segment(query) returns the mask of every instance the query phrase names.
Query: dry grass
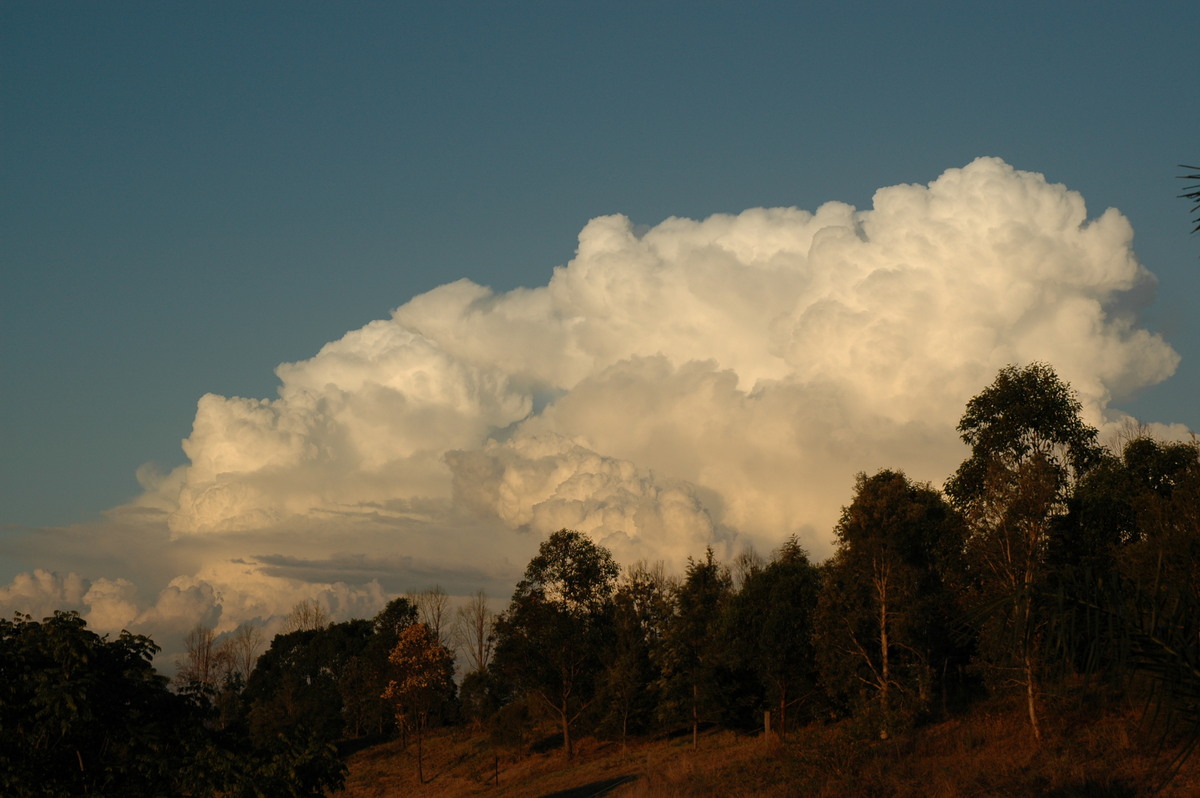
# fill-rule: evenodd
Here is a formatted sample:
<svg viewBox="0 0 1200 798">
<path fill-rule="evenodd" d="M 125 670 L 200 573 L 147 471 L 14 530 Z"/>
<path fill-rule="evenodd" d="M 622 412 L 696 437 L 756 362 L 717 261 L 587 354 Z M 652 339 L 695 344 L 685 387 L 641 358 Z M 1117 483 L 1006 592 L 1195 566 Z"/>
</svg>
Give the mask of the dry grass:
<svg viewBox="0 0 1200 798">
<path fill-rule="evenodd" d="M 1048 728 L 1046 741 L 1037 746 L 1031 739 L 1019 711 L 999 706 L 923 728 L 913 734 L 886 741 L 854 740 L 845 724 L 801 729 L 782 742 L 773 736 L 749 736 L 716 729 L 703 735 L 695 751 L 688 737 L 631 742 L 624 752 L 618 743 L 585 739 L 579 742 L 575 759 L 568 764 L 558 749 L 497 760 L 483 737 L 459 729 L 433 735 L 426 741 L 425 785 L 417 782 L 415 751 L 392 741 L 354 754 L 349 760 L 350 774 L 342 798 L 390 798 L 394 796 L 539 796 L 634 777 L 606 794 L 620 798 L 679 798 L 716 795 L 737 797 L 808 796 L 887 796 L 921 798 L 1032 795 L 1122 798 L 1154 794 L 1171 759 L 1154 740 L 1138 733 L 1135 714 L 1063 713 Z M 1159 795 L 1170 798 L 1200 795 L 1200 762 L 1191 761 Z M 571 798 L 598 793 L 594 789 L 571 794 Z"/>
</svg>

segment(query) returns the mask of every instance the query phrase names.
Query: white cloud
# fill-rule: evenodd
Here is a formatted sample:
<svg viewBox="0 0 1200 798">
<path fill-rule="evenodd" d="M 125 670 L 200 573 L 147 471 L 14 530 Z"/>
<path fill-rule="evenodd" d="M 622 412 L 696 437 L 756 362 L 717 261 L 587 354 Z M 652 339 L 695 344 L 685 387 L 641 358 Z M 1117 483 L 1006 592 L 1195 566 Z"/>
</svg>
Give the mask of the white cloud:
<svg viewBox="0 0 1200 798">
<path fill-rule="evenodd" d="M 519 572 L 541 536 L 564 525 L 590 531 L 626 559 L 665 558 L 672 567 L 709 545 L 726 552 L 747 542 L 768 550 L 794 532 L 819 557 L 829 552 L 832 526 L 858 471 L 892 467 L 939 484 L 964 456 L 954 428 L 965 402 L 1007 364 L 1046 360 L 1077 388 L 1089 422 L 1117 427 L 1126 419 L 1112 404 L 1171 375 L 1179 358 L 1163 340 L 1137 327 L 1136 308 L 1154 284 L 1131 250 L 1132 229 L 1115 209 L 1089 220 L 1081 195 L 987 157 L 924 184 L 880 188 L 867 211 L 832 202 L 810 212 L 791 208 L 759 209 L 696 220 L 672 218 L 642 232 L 622 215 L 593 219 L 580 233 L 577 255 L 542 287 L 498 294 L 465 280 L 442 286 L 328 345 L 309 360 L 281 365 L 276 399 L 203 396 L 185 449 L 190 464 L 166 476 L 145 471 L 145 495 L 128 508 L 158 525 L 157 549 L 180 561 L 154 584 L 92 581 L 93 612 L 111 621 L 139 608 L 144 625 L 208 618 L 225 625 L 286 612 L 294 601 L 318 594 L 347 612 L 358 611 L 393 591 L 390 574 L 454 581 L 456 572 L 501 584 Z M 3 589 L 0 602 L 84 599 L 79 589 L 36 572 Z M 137 595 L 158 597 L 142 608 Z"/>
<path fill-rule="evenodd" d="M 30 573 L 19 573 L 7 587 L 0 587 L 0 607 L 4 607 L 7 615 L 19 611 L 38 619 L 49 616 L 57 609 L 71 609 L 80 607 L 87 585 L 79 575 L 72 573 L 62 576 L 54 572 L 39 568 Z"/>
<path fill-rule="evenodd" d="M 90 627 L 99 632 L 118 632 L 129 627 L 134 619 L 139 615 L 136 585 L 124 578 L 110 579 L 101 577 L 93 581 L 81 601 L 89 610 L 83 615 Z"/>
<path fill-rule="evenodd" d="M 482 450 L 449 452 L 446 457 L 454 474 L 455 498 L 485 514 L 495 514 L 508 528 L 534 531 L 541 539 L 557 529 L 570 528 L 584 532 L 628 562 L 639 559 L 675 561 L 721 540 L 712 519 L 692 484 L 676 480 L 662 480 L 630 461 L 607 457 L 557 434 L 541 434 L 524 434 L 504 444 L 491 441 Z"/>
</svg>

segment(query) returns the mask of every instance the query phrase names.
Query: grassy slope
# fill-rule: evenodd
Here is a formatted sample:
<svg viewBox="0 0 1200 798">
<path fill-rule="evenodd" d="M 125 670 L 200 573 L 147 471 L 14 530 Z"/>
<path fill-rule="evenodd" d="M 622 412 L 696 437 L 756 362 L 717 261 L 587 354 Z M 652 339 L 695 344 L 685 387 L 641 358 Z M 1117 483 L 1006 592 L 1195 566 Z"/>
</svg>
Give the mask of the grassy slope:
<svg viewBox="0 0 1200 798">
<path fill-rule="evenodd" d="M 1041 747 L 1033 745 L 1018 709 L 977 710 L 968 716 L 925 727 L 913 735 L 886 742 L 854 741 L 845 724 L 801 729 L 782 742 L 773 737 L 711 731 L 702 736 L 697 750 L 692 750 L 689 737 L 631 742 L 624 752 L 619 743 L 583 739 L 575 760 L 567 764 L 558 750 L 500 760 L 499 785 L 494 784 L 495 760 L 484 738 L 462 730 L 440 731 L 425 742 L 426 785 L 416 782 L 415 744 L 404 750 L 397 740 L 358 752 L 349 759 L 350 774 L 342 798 L 389 798 L 393 796 L 539 796 L 629 775 L 637 779 L 606 794 L 623 798 L 646 796 L 906 796 L 912 797 L 1045 795 L 1060 796 L 1138 796 L 1151 794 L 1170 760 L 1149 737 L 1138 732 L 1135 714 L 1099 716 L 1082 710 L 1061 715 L 1051 723 L 1047 741 Z M 1192 759 L 1159 795 L 1167 797 L 1200 795 L 1200 757 Z"/>
</svg>

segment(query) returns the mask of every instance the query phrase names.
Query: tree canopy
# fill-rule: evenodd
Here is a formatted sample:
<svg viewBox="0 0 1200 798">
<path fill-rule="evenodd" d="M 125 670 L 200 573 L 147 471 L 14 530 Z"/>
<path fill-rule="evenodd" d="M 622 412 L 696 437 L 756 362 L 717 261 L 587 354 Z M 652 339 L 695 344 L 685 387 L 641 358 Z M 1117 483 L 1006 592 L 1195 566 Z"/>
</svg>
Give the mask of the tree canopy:
<svg viewBox="0 0 1200 798">
<path fill-rule="evenodd" d="M 517 586 L 507 611 L 496 620 L 496 666 L 517 688 L 533 696 L 558 717 L 567 757 L 573 756 L 571 727 L 595 696 L 597 678 L 602 669 L 604 648 L 612 632 L 613 596 L 620 569 L 608 551 L 577 531 L 563 529 L 552 534 L 540 547 Z"/>
<path fill-rule="evenodd" d="M 963 539 L 961 518 L 931 486 L 912 483 L 902 472 L 883 470 L 872 476 L 858 474 L 853 502 L 844 509 L 836 531 L 839 546 L 828 566 L 820 602 L 819 645 L 823 679 L 828 689 L 865 710 L 876 714 L 880 734 L 886 735 L 901 718 L 929 710 L 936 683 L 959 654 L 953 642 L 954 626 L 960 621 L 951 588 L 959 571 Z"/>
</svg>

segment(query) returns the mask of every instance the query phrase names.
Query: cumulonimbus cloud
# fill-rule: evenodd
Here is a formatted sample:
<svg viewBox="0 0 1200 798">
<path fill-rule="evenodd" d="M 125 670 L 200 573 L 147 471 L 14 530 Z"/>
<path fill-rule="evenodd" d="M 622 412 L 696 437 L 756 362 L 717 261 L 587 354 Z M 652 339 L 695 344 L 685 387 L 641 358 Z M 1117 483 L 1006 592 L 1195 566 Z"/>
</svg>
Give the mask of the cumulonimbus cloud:
<svg viewBox="0 0 1200 798">
<path fill-rule="evenodd" d="M 594 219 L 581 231 L 576 256 L 541 287 L 499 293 L 465 280 L 439 287 L 327 345 L 310 360 L 280 366 L 276 399 L 204 396 L 184 448 L 190 462 L 174 473 L 149 479 L 138 509 L 158 514 L 175 544 L 235 539 L 252 548 L 256 529 L 321 528 L 331 554 L 352 551 L 363 528 L 388 537 L 395 550 L 438 567 L 438 536 L 420 537 L 413 529 L 444 529 L 439 541 L 465 569 L 504 550 L 528 551 L 530 542 L 561 526 L 583 528 L 627 560 L 644 558 L 676 564 L 712 545 L 725 555 L 746 544 L 769 549 L 793 533 L 818 557 L 829 552 L 834 522 L 858 471 L 893 467 L 938 485 L 964 455 L 954 429 L 965 403 L 1006 364 L 1049 361 L 1077 390 L 1089 423 L 1114 426 L 1125 419 L 1112 403 L 1172 375 L 1179 357 L 1162 339 L 1137 326 L 1135 297 L 1146 296 L 1155 278 L 1136 261 L 1129 222 L 1112 208 L 1089 220 L 1081 195 L 993 158 L 983 158 L 928 183 L 881 188 L 867 211 L 834 202 L 810 212 L 793 208 L 756 209 L 699 220 L 672 218 L 643 231 L 622 215 Z M 116 583 L 93 583 L 89 592 L 117 612 L 130 612 L 129 589 Z"/>
</svg>

